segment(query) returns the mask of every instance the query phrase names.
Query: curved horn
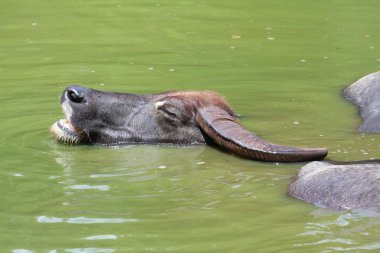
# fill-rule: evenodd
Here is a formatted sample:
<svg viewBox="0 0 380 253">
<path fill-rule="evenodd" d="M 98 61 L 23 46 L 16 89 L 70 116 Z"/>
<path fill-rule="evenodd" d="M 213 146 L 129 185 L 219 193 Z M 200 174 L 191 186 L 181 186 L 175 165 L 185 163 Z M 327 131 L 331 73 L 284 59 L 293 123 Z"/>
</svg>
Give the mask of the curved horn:
<svg viewBox="0 0 380 253">
<path fill-rule="evenodd" d="M 274 162 L 297 162 L 323 159 L 328 153 L 327 149 L 323 148 L 296 148 L 272 144 L 263 140 L 252 133 L 242 128 L 237 122 L 234 116 L 219 107 L 212 106 L 198 109 L 196 117 L 196 120 L 203 132 L 215 142 L 223 148 L 231 152 L 246 158 L 263 161 Z"/>
</svg>

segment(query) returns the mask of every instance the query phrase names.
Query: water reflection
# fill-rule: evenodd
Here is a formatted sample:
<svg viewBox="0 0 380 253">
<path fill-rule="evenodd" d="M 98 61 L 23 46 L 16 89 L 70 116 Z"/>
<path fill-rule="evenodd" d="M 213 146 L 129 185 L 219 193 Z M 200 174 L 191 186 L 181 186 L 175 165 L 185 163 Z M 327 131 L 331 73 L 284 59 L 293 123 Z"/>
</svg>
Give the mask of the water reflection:
<svg viewBox="0 0 380 253">
<path fill-rule="evenodd" d="M 104 173 L 94 174 L 90 175 L 91 178 L 103 177 L 139 175 L 144 174 L 144 170 L 153 169 L 166 169 L 171 164 L 179 164 L 175 161 L 185 162 L 184 166 L 189 165 L 195 166 L 204 164 L 205 162 L 201 160 L 201 155 L 207 147 L 201 145 L 193 146 L 180 146 L 158 145 L 137 145 L 114 147 L 92 146 L 87 146 L 67 147 L 57 144 L 52 144 L 57 163 L 64 168 L 64 175 L 71 175 L 73 168 L 78 169 L 86 164 L 94 167 L 93 173 L 99 166 L 103 166 Z M 118 168 L 108 174 L 110 168 Z M 165 160 L 168 164 L 162 164 Z"/>
<path fill-rule="evenodd" d="M 95 190 L 101 192 L 106 192 L 112 190 L 110 182 L 124 182 L 130 184 L 136 184 L 142 182 L 154 181 L 169 174 L 174 174 L 168 179 L 173 182 L 180 179 L 175 174 L 183 168 L 200 168 L 205 164 L 202 155 L 206 148 L 205 146 L 190 146 L 186 147 L 170 146 L 138 145 L 117 147 L 83 146 L 68 147 L 62 145 L 52 144 L 55 160 L 63 169 L 62 175 L 49 177 L 53 179 L 60 179 L 59 183 L 64 185 L 65 195 L 70 195 L 88 190 Z M 153 196 L 161 191 L 156 191 L 155 194 L 144 194 L 144 196 Z M 128 191 L 124 194 L 128 195 Z"/>
</svg>

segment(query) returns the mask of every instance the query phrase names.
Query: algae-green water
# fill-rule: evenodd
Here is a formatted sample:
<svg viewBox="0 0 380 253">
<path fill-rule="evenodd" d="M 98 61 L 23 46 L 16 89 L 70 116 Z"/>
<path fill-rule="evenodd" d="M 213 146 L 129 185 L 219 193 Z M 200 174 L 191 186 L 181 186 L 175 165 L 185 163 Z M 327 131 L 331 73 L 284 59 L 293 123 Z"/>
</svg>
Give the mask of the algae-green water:
<svg viewBox="0 0 380 253">
<path fill-rule="evenodd" d="M 241 124 L 268 141 L 294 146 L 327 147 L 330 151 L 328 159 L 346 161 L 380 158 L 380 135 L 360 133 L 355 132 L 360 123 L 356 108 L 341 96 L 342 89 L 364 75 L 380 69 L 380 2 L 345 0 L 320 1 L 216 0 L 207 1 L 193 0 L 90 1 L 0 0 L 0 13 L 0 251 L 16 253 L 46 252 L 50 253 L 175 252 L 378 252 L 380 248 L 380 217 L 376 214 L 357 212 L 336 212 L 320 208 L 289 197 L 286 193 L 291 178 L 304 163 L 288 164 L 265 163 L 242 159 L 207 146 L 182 147 L 138 145 L 114 147 L 84 146 L 65 146 L 52 140 L 48 131 L 50 124 L 63 117 L 58 98 L 66 85 L 77 84 L 103 90 L 136 93 L 152 93 L 170 90 L 213 90 L 223 95 L 238 114 L 242 115 Z"/>
</svg>

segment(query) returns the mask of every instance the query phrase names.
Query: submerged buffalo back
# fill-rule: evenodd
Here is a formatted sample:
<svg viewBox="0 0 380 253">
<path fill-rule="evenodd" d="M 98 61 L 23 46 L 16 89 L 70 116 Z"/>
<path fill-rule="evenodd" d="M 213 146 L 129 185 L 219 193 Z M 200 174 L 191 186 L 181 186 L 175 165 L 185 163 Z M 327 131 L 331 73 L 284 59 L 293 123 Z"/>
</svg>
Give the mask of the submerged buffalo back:
<svg viewBox="0 0 380 253">
<path fill-rule="evenodd" d="M 363 123 L 358 130 L 362 132 L 380 132 L 380 75 L 380 71 L 368 75 L 360 79 L 353 84 L 347 87 L 344 91 L 344 96 L 359 107 L 360 113 Z"/>
<path fill-rule="evenodd" d="M 291 183 L 288 191 L 289 195 L 294 197 L 319 206 L 332 208 L 338 210 L 367 209 L 373 209 L 380 212 L 380 163 L 376 162 L 344 164 L 333 164 L 326 162 L 311 162 L 302 167 L 297 175 Z"/>
</svg>

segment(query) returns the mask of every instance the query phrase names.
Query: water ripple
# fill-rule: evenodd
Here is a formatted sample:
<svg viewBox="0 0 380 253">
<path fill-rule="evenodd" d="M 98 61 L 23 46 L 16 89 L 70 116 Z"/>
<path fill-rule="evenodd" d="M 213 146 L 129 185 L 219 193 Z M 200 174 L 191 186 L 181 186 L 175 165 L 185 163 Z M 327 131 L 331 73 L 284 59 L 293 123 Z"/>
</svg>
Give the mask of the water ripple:
<svg viewBox="0 0 380 253">
<path fill-rule="evenodd" d="M 77 253 L 111 253 L 115 251 L 114 249 L 104 248 L 73 248 L 71 249 L 67 249 L 63 250 L 66 252 Z M 16 249 L 12 250 L 12 253 L 33 253 L 34 251 L 26 249 Z M 57 253 L 58 251 L 54 249 L 52 250 L 50 250 L 49 253 Z"/>
<path fill-rule="evenodd" d="M 25 249 L 15 249 L 11 252 L 16 253 L 33 253 L 33 251 Z"/>
<path fill-rule="evenodd" d="M 118 239 L 118 236 L 114 235 L 96 235 L 94 236 L 90 236 L 83 239 L 87 240 L 114 240 Z"/>
<path fill-rule="evenodd" d="M 147 172 L 143 171 L 135 171 L 137 172 L 127 173 L 118 173 L 110 174 L 112 173 L 97 174 L 93 174 L 88 177 L 92 178 L 103 178 L 114 177 L 129 176 L 145 174 Z"/>
<path fill-rule="evenodd" d="M 109 253 L 114 252 L 114 249 L 102 248 L 74 248 L 72 249 L 67 249 L 63 250 L 66 252 L 77 253 Z"/>
<path fill-rule="evenodd" d="M 380 250 L 380 242 L 376 243 L 361 246 L 355 247 L 346 248 L 338 247 L 331 247 L 331 250 L 336 251 L 346 251 L 350 252 L 360 250 Z M 325 252 L 332 252 L 329 250 L 325 250 L 327 251 L 322 251 Z"/>
<path fill-rule="evenodd" d="M 38 223 L 60 223 L 81 224 L 87 224 L 108 223 L 128 223 L 139 222 L 142 220 L 130 218 L 132 219 L 114 218 L 89 218 L 85 217 L 65 218 L 52 217 L 42 216 L 37 216 L 36 219 Z"/>
<path fill-rule="evenodd" d="M 319 247 L 324 248 L 323 253 L 341 251 L 354 252 L 361 252 L 365 250 L 374 251 L 380 249 L 380 244 L 378 240 L 370 242 L 369 235 L 377 235 L 378 231 L 377 227 L 379 223 L 377 219 L 379 216 L 378 212 L 374 212 L 366 210 L 359 210 L 356 212 L 346 212 L 341 214 L 333 212 L 317 212 L 316 219 L 320 220 L 320 222 L 308 222 L 305 227 L 306 231 L 297 235 L 300 236 L 310 236 L 313 238 L 311 242 L 307 242 L 292 244 L 296 247 L 306 247 L 320 245 Z M 362 244 L 360 239 L 365 239 L 365 244 Z M 327 217 L 331 215 L 331 219 Z M 362 221 L 365 217 L 365 222 Z"/>
<path fill-rule="evenodd" d="M 353 240 L 349 239 L 335 238 L 337 239 L 324 239 L 319 241 L 307 243 L 298 244 L 294 244 L 294 246 L 304 246 L 315 245 L 331 243 L 336 243 L 349 245 L 354 244 L 356 243 Z"/>
<path fill-rule="evenodd" d="M 72 185 L 70 186 L 65 187 L 65 189 L 84 190 L 93 190 L 108 191 L 110 188 L 110 186 L 106 185 Z"/>
</svg>

